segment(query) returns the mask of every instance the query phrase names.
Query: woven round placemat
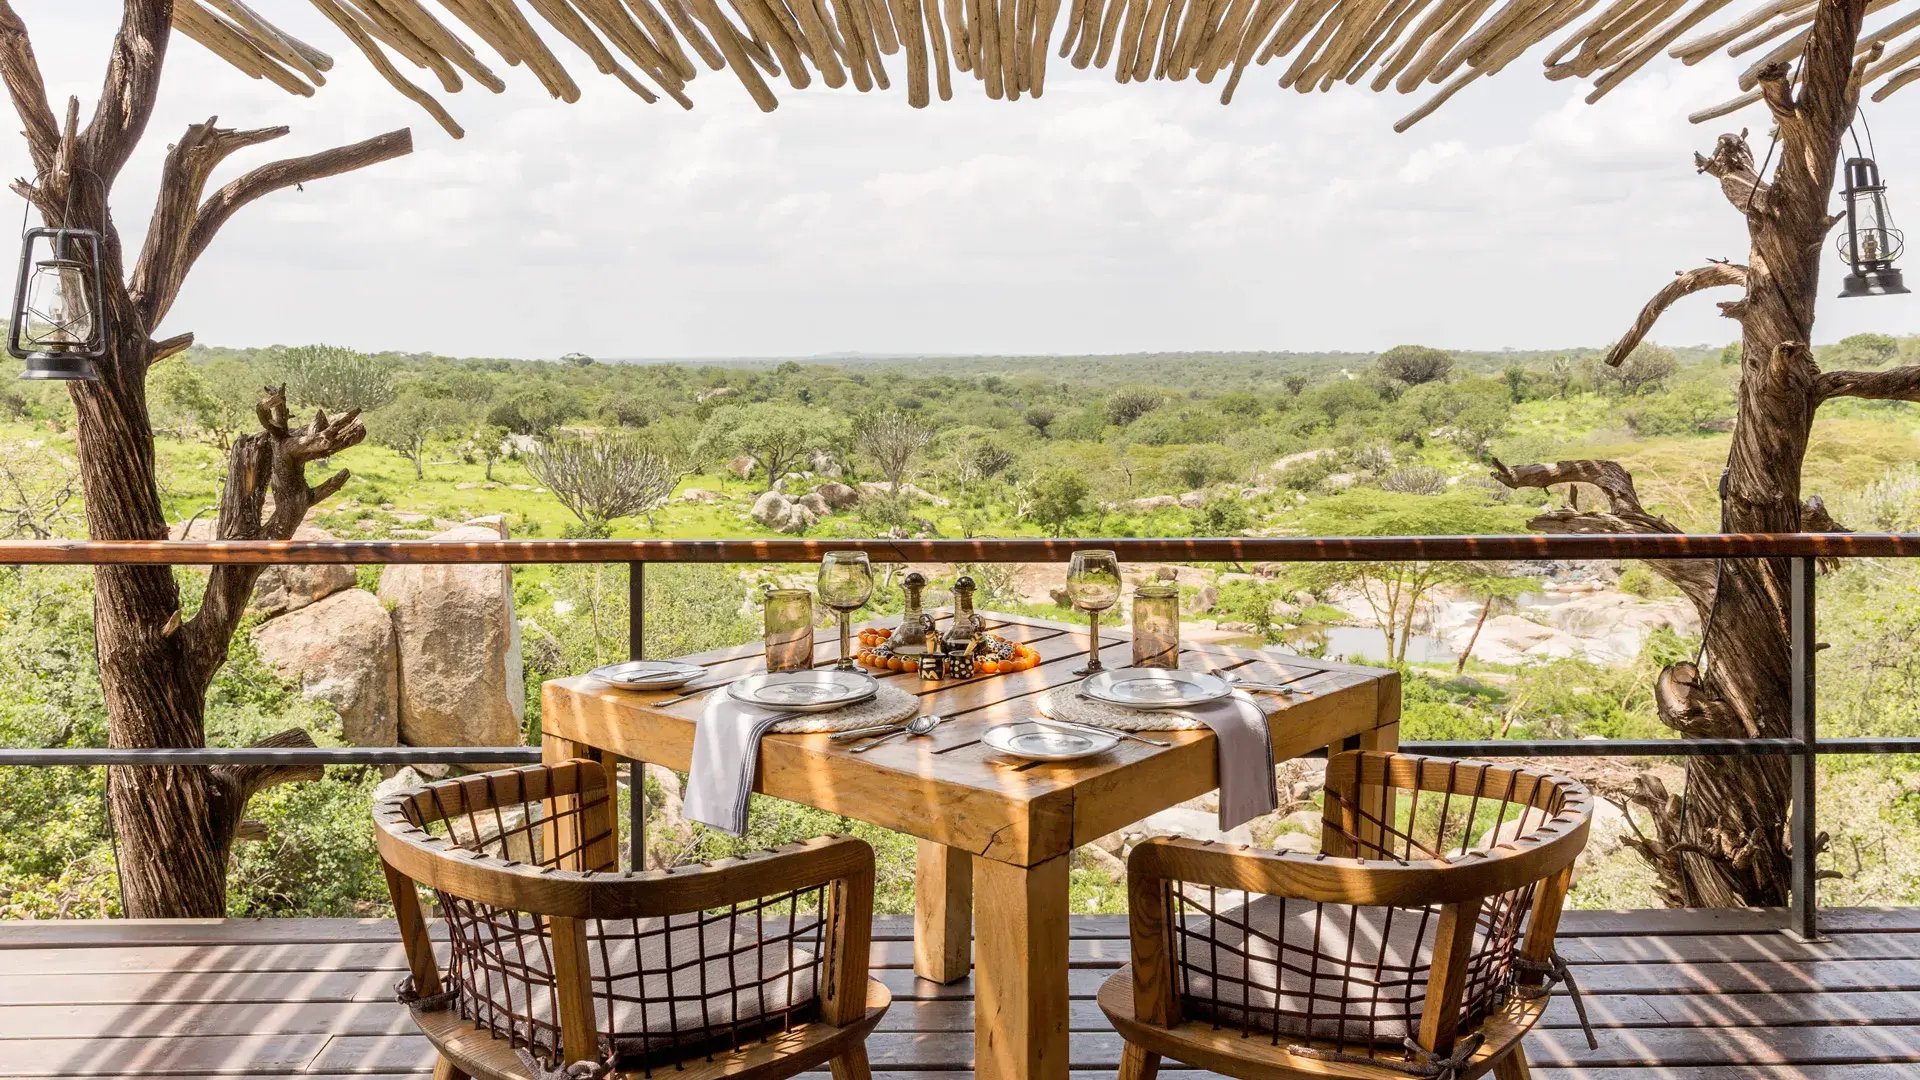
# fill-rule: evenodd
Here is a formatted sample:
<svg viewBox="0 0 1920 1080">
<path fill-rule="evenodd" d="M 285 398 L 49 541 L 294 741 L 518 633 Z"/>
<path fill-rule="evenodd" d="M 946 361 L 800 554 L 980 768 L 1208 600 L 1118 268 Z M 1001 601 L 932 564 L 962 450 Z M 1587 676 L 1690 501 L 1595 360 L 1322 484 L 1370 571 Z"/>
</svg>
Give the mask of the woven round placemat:
<svg viewBox="0 0 1920 1080">
<path fill-rule="evenodd" d="M 1041 713 L 1054 719 L 1126 731 L 1158 731 L 1199 729 L 1206 726 L 1185 711 L 1178 709 L 1152 710 L 1135 710 L 1098 701 L 1079 695 L 1071 685 L 1049 691 L 1042 695 L 1038 708 Z"/>
<path fill-rule="evenodd" d="M 875 697 L 848 707 L 827 712 L 808 714 L 775 724 L 770 730 L 775 733 L 805 733 L 832 732 L 857 728 L 902 722 L 917 714 L 920 708 L 920 698 L 888 683 L 881 683 Z"/>
</svg>

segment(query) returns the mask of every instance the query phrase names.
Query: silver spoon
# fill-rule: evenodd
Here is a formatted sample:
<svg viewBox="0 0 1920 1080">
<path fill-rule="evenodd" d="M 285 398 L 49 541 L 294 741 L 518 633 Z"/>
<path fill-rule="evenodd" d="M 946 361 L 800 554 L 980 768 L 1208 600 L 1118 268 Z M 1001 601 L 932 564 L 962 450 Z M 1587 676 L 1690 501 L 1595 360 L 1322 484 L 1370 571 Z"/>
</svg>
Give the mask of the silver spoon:
<svg viewBox="0 0 1920 1080">
<path fill-rule="evenodd" d="M 910 722 L 900 729 L 886 734 L 852 749 L 852 753 L 862 753 L 890 740 L 905 735 L 923 736 L 929 734 L 942 722 L 943 718 L 937 714 L 916 715 Z"/>
</svg>

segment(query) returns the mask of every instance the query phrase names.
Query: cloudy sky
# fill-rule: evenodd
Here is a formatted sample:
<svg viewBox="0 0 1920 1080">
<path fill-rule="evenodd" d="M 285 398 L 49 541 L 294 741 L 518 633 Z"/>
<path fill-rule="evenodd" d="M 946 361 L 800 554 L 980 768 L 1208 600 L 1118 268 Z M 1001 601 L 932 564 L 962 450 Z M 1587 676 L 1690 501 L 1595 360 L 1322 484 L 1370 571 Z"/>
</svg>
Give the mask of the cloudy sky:
<svg viewBox="0 0 1920 1080">
<path fill-rule="evenodd" d="M 217 113 L 225 126 L 292 125 L 291 136 L 236 159 L 236 167 L 412 126 L 413 156 L 255 203 L 228 225 L 193 274 L 164 329 L 230 345 L 312 342 L 486 356 L 713 357 L 861 352 L 1125 352 L 1192 349 L 1375 350 L 1409 340 L 1470 349 L 1604 343 L 1672 273 L 1715 257 L 1745 258 L 1744 231 L 1711 182 L 1693 173 L 1690 153 L 1742 124 L 1764 131 L 1764 109 L 1693 128 L 1684 113 L 1732 96 L 1732 64 L 1659 62 L 1594 108 L 1582 104 L 1584 84 L 1546 82 L 1527 61 L 1467 91 L 1404 136 L 1390 126 L 1418 100 L 1347 87 L 1310 97 L 1274 87 L 1277 69 L 1251 72 L 1230 108 L 1197 82 L 1125 84 L 1054 61 L 1041 101 L 990 102 L 970 76 L 956 75 L 955 100 L 914 111 L 900 94 L 788 90 L 777 113 L 761 115 L 729 76 L 703 71 L 690 88 L 696 110 L 645 104 L 555 43 L 586 92 L 573 107 L 549 99 L 528 72 L 496 65 L 510 85 L 499 97 L 476 87 L 443 99 L 469 131 L 457 142 L 378 80 L 352 48 L 303 4 L 288 4 L 288 27 L 336 55 L 338 66 L 314 99 L 293 98 L 176 39 L 157 116 L 115 195 L 129 247 L 136 249 L 164 147 L 187 124 Z M 119 5 L 100 0 L 17 0 L 57 100 L 76 93 L 90 110 Z M 1895 134 L 1919 130 L 1920 90 L 1871 111 L 1896 216 L 1920 221 L 1920 146 Z M 1920 332 L 1920 297 L 1826 302 L 1819 315 L 1821 341 L 1864 330 Z M 1671 314 L 1655 336 L 1670 343 L 1723 342 L 1732 332 L 1705 296 Z M 17 138 L 0 138 L 0 170 L 13 177 L 30 171 Z M 1823 291 L 1838 292 L 1839 261 L 1830 259 Z"/>
</svg>

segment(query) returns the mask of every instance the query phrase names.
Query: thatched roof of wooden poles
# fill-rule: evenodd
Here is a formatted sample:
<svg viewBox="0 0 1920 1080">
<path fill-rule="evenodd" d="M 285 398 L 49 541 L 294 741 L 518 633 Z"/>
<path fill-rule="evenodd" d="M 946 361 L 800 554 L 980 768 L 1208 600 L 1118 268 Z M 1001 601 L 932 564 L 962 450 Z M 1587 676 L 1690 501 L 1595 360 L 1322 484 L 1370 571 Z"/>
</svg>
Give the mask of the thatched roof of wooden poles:
<svg viewBox="0 0 1920 1080">
<path fill-rule="evenodd" d="M 1594 102 L 1663 54 L 1691 65 L 1719 51 L 1755 58 L 1740 78 L 1745 95 L 1694 114 L 1696 122 L 1727 114 L 1759 98 L 1756 79 L 1763 67 L 1796 59 L 1818 0 L 1453 0 L 440 0 L 432 11 L 425 0 L 309 0 L 386 80 L 457 137 L 462 130 L 433 95 L 402 72 L 409 66 L 425 71 L 448 93 L 472 80 L 498 93 L 505 87 L 474 40 L 506 66 L 526 66 L 554 97 L 573 102 L 581 92 L 546 40 L 567 39 L 603 74 L 614 77 L 650 104 L 664 95 L 691 109 L 687 88 L 701 67 L 732 73 L 764 111 L 778 106 L 770 81 L 887 90 L 904 75 L 908 102 L 917 108 L 952 96 L 956 71 L 981 83 L 990 99 L 1041 97 L 1050 55 L 1112 72 L 1118 82 L 1218 80 L 1222 104 L 1231 100 L 1251 68 L 1275 70 L 1279 87 L 1304 93 L 1349 84 L 1428 96 L 1395 127 L 1404 131 L 1467 85 L 1552 42 L 1542 57 L 1547 77 L 1592 79 Z M 331 57 L 287 33 L 239 0 L 176 0 L 174 27 L 246 73 L 305 96 L 324 83 Z M 1920 78 L 1920 1 L 1873 0 L 1860 51 L 1882 42 L 1885 52 L 1866 69 L 1876 102 Z M 889 72 L 882 58 L 903 53 L 906 70 Z"/>
</svg>

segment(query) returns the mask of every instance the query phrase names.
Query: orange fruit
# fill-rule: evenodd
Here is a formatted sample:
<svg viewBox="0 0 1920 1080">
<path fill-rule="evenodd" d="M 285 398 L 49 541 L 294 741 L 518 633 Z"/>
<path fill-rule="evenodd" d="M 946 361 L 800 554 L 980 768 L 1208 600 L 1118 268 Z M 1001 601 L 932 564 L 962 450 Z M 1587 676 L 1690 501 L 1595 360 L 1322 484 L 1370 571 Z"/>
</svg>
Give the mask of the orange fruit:
<svg viewBox="0 0 1920 1080">
<path fill-rule="evenodd" d="M 979 673 L 988 674 L 996 674 L 1000 672 L 1001 668 L 1001 662 L 993 660 L 981 660 L 976 665 L 976 669 Z"/>
</svg>

